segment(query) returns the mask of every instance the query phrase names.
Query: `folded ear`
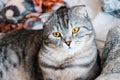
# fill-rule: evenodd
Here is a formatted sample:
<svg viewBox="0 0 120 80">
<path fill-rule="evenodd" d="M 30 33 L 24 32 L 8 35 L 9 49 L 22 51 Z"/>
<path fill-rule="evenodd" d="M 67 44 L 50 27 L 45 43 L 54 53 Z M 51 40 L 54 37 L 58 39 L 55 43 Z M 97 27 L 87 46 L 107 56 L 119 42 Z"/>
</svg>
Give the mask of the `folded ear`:
<svg viewBox="0 0 120 80">
<path fill-rule="evenodd" d="M 85 7 L 87 6 L 84 5 L 77 5 L 79 6 L 75 6 L 71 8 L 73 14 L 74 14 L 81 17 L 87 17 L 88 15 L 87 11 Z"/>
<path fill-rule="evenodd" d="M 52 16 L 52 12 L 47 12 L 49 13 L 45 13 L 38 17 L 41 19 L 41 20 L 43 24 L 48 21 L 48 19 Z"/>
</svg>

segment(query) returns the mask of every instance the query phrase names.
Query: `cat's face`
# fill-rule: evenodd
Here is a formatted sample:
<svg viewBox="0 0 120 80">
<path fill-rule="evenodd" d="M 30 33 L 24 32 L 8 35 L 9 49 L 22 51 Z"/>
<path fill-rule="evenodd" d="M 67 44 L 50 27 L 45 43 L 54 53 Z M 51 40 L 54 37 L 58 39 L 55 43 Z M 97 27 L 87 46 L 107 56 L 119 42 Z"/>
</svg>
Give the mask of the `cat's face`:
<svg viewBox="0 0 120 80">
<path fill-rule="evenodd" d="M 66 8 L 58 10 L 57 12 L 53 13 L 52 14 L 52 15 L 46 23 L 45 22 L 43 36 L 44 42 L 46 45 L 54 47 L 69 48 L 71 48 L 79 44 L 82 44 L 80 43 L 84 40 L 88 40 L 85 38 L 87 35 L 88 39 L 92 34 L 94 37 L 93 33 L 93 29 L 91 23 L 89 19 L 86 11 L 84 7 L 85 6 L 78 6 L 74 7 L 70 9 L 66 9 Z"/>
</svg>

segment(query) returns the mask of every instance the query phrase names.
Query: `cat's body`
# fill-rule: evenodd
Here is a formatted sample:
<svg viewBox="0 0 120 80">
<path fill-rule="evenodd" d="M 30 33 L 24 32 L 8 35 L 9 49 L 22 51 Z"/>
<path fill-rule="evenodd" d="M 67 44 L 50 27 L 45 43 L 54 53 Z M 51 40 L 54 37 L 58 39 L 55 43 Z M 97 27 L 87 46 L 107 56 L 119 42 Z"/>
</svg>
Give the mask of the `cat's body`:
<svg viewBox="0 0 120 80">
<path fill-rule="evenodd" d="M 50 17 L 44 25 L 43 31 L 34 31 L 20 30 L 12 32 L 5 34 L 1 37 L 0 44 L 0 80 L 42 80 L 40 76 L 42 76 L 43 73 L 44 80 L 92 80 L 99 75 L 98 56 L 97 49 L 94 38 L 95 38 L 95 34 L 90 20 L 84 7 L 86 6 L 75 6 L 77 7 L 67 8 L 62 8 L 55 12 L 51 13 L 50 12 L 51 16 Z M 42 73 L 41 75 L 40 69 L 41 67 Z M 41 20 L 44 21 L 44 18 Z"/>
<path fill-rule="evenodd" d="M 104 50 L 102 54 L 101 62 L 102 64 L 101 63 L 102 69 L 101 75 L 95 80 L 120 80 L 120 26 L 117 26 L 113 28 L 109 31 L 107 38 L 106 44 L 105 45 Z"/>
<path fill-rule="evenodd" d="M 92 28 L 91 22 L 84 7 L 85 6 L 78 6 L 71 8 L 72 9 L 66 8 L 60 9 L 54 13 L 51 14 L 51 16 L 47 22 L 45 23 L 43 31 L 43 43 L 41 49 L 39 53 L 39 64 L 43 73 L 44 79 L 45 80 L 93 80 L 99 73 L 99 67 L 97 62 L 97 58 L 98 54 L 97 55 L 97 50 L 94 38 L 95 38 L 93 27 Z"/>
<path fill-rule="evenodd" d="M 0 80 L 42 80 L 41 73 L 39 72 L 38 63 L 37 56 L 38 58 L 38 52 L 40 48 L 41 41 L 42 41 L 41 39 L 42 31 L 24 30 L 17 30 L 19 31 L 15 31 L 7 33 L 0 35 L 1 36 L 0 45 Z"/>
</svg>

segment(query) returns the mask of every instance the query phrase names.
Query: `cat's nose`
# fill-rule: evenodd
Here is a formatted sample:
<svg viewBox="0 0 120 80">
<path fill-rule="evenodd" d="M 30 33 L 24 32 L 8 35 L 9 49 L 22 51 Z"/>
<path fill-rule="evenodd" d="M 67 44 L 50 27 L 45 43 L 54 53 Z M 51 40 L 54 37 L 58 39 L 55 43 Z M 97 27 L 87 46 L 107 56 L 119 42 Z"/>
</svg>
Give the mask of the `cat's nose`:
<svg viewBox="0 0 120 80">
<path fill-rule="evenodd" d="M 70 46 L 71 42 L 72 41 L 66 41 L 65 43 L 69 46 Z"/>
</svg>

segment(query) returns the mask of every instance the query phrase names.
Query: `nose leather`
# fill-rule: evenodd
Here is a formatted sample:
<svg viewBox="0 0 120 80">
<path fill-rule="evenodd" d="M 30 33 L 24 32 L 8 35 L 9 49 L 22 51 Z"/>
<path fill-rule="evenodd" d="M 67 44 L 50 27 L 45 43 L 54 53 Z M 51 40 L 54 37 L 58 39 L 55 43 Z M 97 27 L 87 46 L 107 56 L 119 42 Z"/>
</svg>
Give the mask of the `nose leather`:
<svg viewBox="0 0 120 80">
<path fill-rule="evenodd" d="M 65 43 L 69 46 L 70 46 L 71 42 L 72 41 L 66 41 Z"/>
</svg>

